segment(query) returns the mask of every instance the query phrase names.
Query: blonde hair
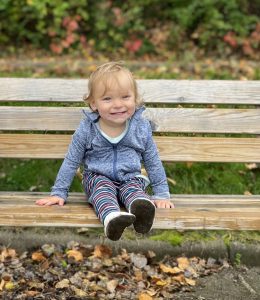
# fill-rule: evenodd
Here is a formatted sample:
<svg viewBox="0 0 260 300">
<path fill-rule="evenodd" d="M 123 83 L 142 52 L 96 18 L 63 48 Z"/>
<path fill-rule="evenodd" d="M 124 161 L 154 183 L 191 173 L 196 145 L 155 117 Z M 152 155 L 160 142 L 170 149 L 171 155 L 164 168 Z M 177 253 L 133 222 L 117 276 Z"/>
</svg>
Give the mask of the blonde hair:
<svg viewBox="0 0 260 300">
<path fill-rule="evenodd" d="M 83 98 L 84 102 L 91 108 L 91 107 L 90 103 L 94 96 L 95 88 L 98 82 L 102 81 L 104 83 L 105 87 L 105 91 L 109 88 L 110 88 L 112 84 L 111 79 L 114 80 L 120 85 L 120 78 L 118 72 L 124 72 L 128 77 L 134 93 L 136 105 L 136 107 L 139 107 L 143 105 L 143 101 L 140 97 L 138 91 L 136 80 L 134 79 L 133 75 L 128 68 L 125 67 L 124 63 L 120 61 L 121 62 L 109 62 L 101 65 L 90 75 L 88 83 L 88 94 L 84 95 Z"/>
</svg>

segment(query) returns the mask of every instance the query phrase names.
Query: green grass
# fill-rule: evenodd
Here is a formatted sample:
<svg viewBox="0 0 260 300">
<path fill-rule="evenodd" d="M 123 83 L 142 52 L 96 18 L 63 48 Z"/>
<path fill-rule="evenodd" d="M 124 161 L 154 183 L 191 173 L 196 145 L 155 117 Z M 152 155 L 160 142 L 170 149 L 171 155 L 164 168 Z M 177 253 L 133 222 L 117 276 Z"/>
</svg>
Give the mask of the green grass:
<svg viewBox="0 0 260 300">
<path fill-rule="evenodd" d="M 235 241 L 243 243 L 250 243 L 252 244 L 260 242 L 260 231 L 230 231 L 216 230 L 218 231 L 212 230 L 187 230 L 183 232 L 180 232 L 176 230 L 153 230 L 151 235 L 148 239 L 155 241 L 163 241 L 168 243 L 174 246 L 179 246 L 186 242 L 208 242 L 221 239 L 223 240 L 226 246 L 229 247 L 231 243 Z"/>
<path fill-rule="evenodd" d="M 184 163 L 167 163 L 165 166 L 167 176 L 175 180 L 176 184 L 174 185 L 170 183 L 170 193 L 177 194 L 243 194 L 247 192 L 254 194 L 260 194 L 260 168 L 251 170 L 247 168 L 245 164 L 240 164 L 204 163 L 195 163 L 191 165 Z M 0 159 L 1 170 L 0 175 L 0 190 L 19 191 L 26 191 L 31 190 L 35 191 L 48 192 L 52 186 L 59 168 L 61 164 L 62 160 L 49 160 L 7 159 Z M 82 187 L 80 181 L 76 176 L 71 187 L 71 191 L 75 191 L 82 192 Z"/>
</svg>

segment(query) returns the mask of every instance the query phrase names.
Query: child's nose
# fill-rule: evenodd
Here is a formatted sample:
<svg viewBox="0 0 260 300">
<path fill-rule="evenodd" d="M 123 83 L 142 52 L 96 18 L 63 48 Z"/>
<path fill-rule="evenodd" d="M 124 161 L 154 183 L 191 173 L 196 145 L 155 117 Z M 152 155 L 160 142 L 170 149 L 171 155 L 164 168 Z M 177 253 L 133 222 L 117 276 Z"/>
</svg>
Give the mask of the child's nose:
<svg viewBox="0 0 260 300">
<path fill-rule="evenodd" d="M 116 98 L 114 101 L 114 107 L 121 107 L 122 105 L 122 100 L 120 98 Z"/>
</svg>

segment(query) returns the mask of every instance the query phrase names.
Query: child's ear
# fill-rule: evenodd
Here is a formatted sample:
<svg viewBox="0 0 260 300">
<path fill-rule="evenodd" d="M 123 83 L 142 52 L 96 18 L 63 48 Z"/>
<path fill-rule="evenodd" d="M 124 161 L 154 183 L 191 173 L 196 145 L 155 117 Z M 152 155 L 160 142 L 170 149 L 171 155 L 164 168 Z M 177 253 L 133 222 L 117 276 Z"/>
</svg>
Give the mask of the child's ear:
<svg viewBox="0 0 260 300">
<path fill-rule="evenodd" d="M 90 108 L 94 111 L 97 111 L 97 108 L 94 100 L 92 98 L 89 103 Z"/>
</svg>

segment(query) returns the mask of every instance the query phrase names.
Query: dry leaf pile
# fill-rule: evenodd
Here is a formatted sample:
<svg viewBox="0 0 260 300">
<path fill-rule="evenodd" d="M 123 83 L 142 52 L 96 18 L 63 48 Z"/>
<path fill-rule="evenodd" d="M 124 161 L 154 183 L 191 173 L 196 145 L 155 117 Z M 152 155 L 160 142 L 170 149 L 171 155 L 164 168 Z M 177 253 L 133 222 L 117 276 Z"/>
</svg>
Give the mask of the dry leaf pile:
<svg viewBox="0 0 260 300">
<path fill-rule="evenodd" d="M 0 299 L 62 299 L 136 299 L 140 300 L 167 299 L 173 299 L 173 294 L 180 290 L 190 291 L 199 277 L 209 275 L 229 266 L 226 261 L 217 261 L 211 258 L 207 260 L 196 257 L 191 258 L 183 257 L 176 258 L 168 256 L 158 262 L 152 250 L 145 255 L 137 253 L 128 253 L 124 248 L 119 255 L 113 256 L 111 248 L 105 245 L 86 245 L 71 241 L 66 247 L 50 244 L 46 244 L 36 251 L 23 253 L 19 256 L 14 249 L 6 248 L 0 248 Z"/>
</svg>

